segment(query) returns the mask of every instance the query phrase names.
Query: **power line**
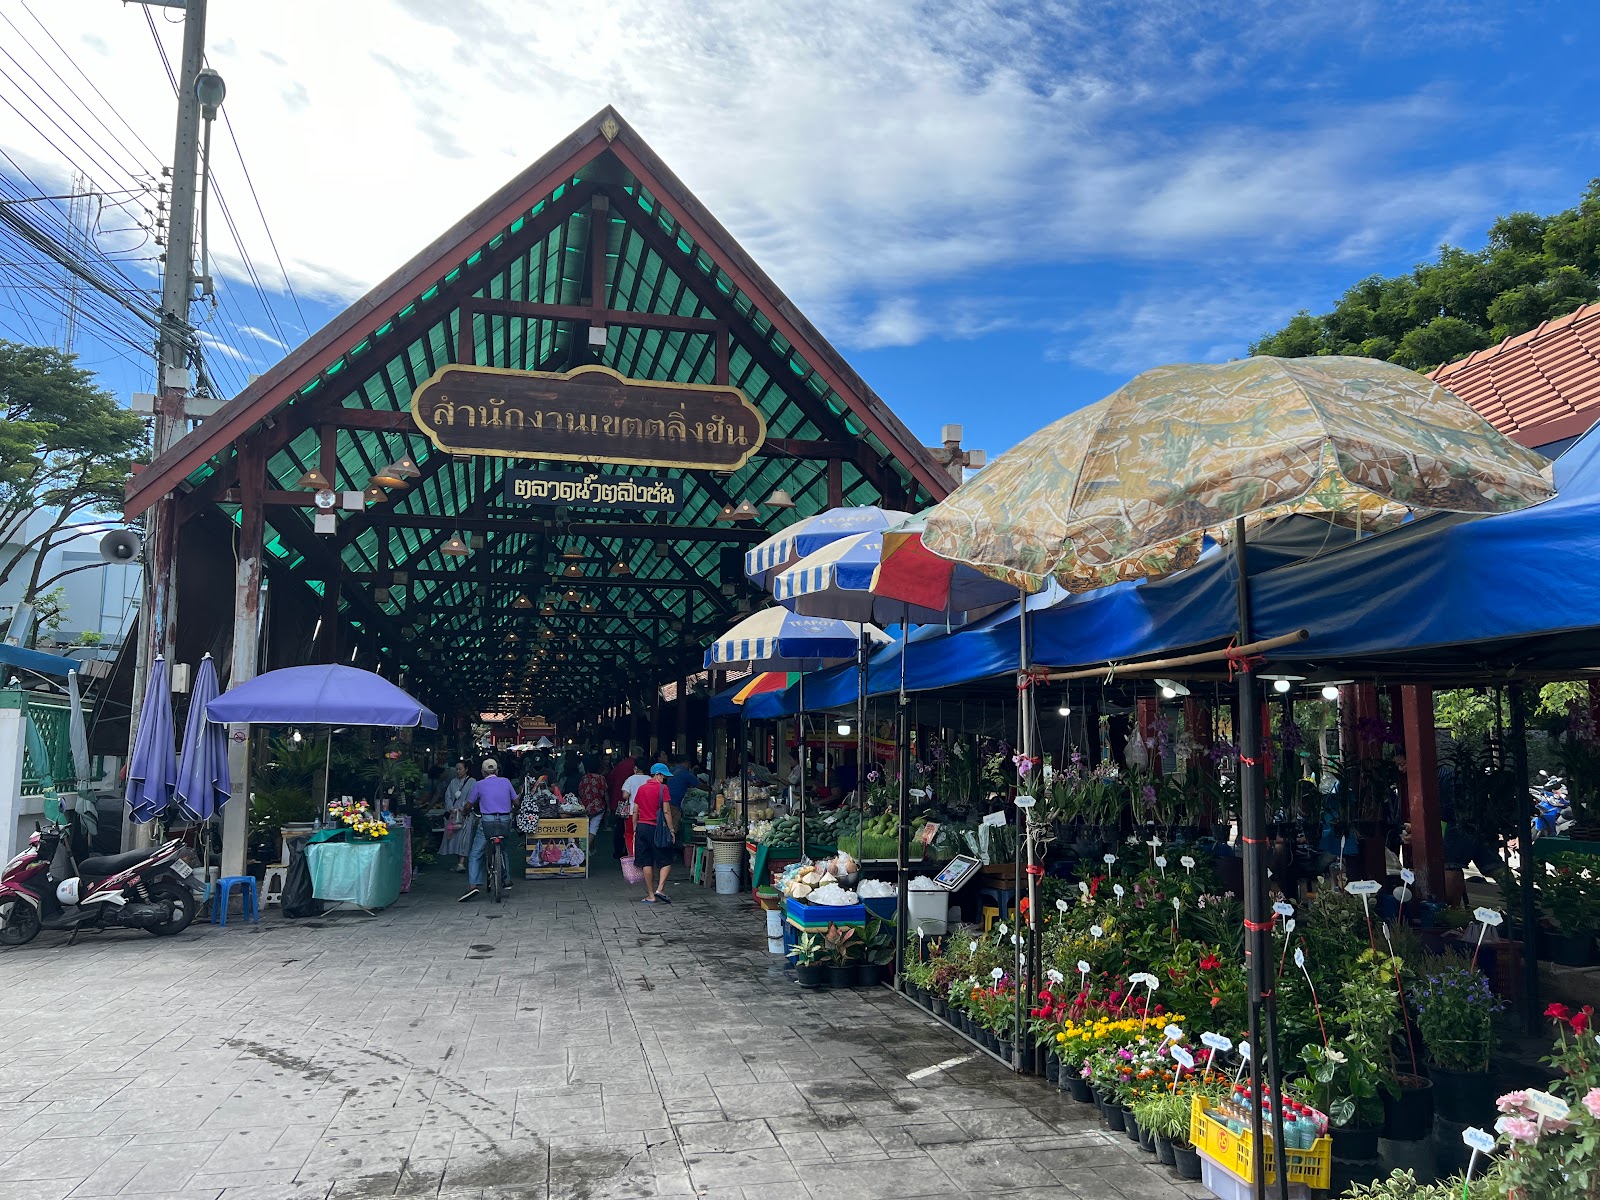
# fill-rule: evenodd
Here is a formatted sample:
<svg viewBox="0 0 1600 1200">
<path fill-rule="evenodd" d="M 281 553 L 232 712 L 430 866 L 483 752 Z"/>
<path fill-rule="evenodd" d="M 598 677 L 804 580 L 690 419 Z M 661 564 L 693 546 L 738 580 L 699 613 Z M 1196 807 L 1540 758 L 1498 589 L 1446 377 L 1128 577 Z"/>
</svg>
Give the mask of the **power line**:
<svg viewBox="0 0 1600 1200">
<path fill-rule="evenodd" d="M 289 295 L 294 304 L 304 329 L 309 331 L 309 324 L 295 292 L 263 209 L 262 205 L 232 126 L 228 113 L 225 108 L 222 113 L 225 127 L 232 143 L 253 200 Z"/>
</svg>

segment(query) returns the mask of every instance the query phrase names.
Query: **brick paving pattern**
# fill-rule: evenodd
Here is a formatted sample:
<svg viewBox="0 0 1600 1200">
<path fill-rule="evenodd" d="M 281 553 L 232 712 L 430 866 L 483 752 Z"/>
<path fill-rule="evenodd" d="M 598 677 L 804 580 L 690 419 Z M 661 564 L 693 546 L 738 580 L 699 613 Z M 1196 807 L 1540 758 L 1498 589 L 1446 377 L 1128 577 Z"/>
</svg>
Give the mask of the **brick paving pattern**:
<svg viewBox="0 0 1600 1200">
<path fill-rule="evenodd" d="M 595 1200 L 660 1196 L 813 1200 L 983 1196 L 1168 1200 L 1209 1195 L 1197 1185 L 1179 1185 L 1120 1134 L 1105 1133 L 1087 1107 L 981 1058 L 911 1081 L 907 1075 L 967 1053 L 971 1047 L 884 990 L 805 994 L 765 951 L 764 922 L 748 900 L 675 884 L 676 905 L 642 906 L 605 863 L 595 880 L 520 882 L 504 906 L 453 903 L 461 876 L 419 875 L 416 891 L 376 918 L 345 911 L 294 924 L 269 913 L 262 925 L 199 926 L 172 941 L 119 931 L 65 946 L 65 935 L 44 934 L 29 947 L 0 951 L 0 1200 L 95 1200 L 112 1197 L 224 1200 L 431 1196 L 446 1200 Z"/>
</svg>

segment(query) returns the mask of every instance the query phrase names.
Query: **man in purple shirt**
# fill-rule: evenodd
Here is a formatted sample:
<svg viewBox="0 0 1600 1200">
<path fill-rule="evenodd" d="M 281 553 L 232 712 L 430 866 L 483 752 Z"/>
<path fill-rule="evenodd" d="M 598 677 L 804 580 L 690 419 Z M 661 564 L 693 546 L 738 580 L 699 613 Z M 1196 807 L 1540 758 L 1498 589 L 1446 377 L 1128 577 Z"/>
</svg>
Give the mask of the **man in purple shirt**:
<svg viewBox="0 0 1600 1200">
<path fill-rule="evenodd" d="M 485 850 L 491 837 L 501 837 L 501 857 L 502 873 L 509 891 L 509 874 L 504 845 L 512 836 L 512 814 L 517 798 L 516 788 L 509 781 L 499 776 L 497 760 L 485 759 L 482 765 L 483 778 L 474 784 L 467 801 L 468 806 L 476 805 L 480 818 L 470 851 L 468 867 L 470 890 L 459 899 L 464 902 L 478 895 L 485 882 Z"/>
</svg>

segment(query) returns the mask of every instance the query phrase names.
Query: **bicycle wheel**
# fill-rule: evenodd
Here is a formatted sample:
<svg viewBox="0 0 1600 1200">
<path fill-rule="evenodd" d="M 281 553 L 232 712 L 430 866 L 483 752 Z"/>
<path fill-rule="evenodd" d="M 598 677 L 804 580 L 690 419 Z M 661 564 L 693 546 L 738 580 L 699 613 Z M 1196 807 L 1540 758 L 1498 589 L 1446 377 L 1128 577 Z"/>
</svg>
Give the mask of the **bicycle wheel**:
<svg viewBox="0 0 1600 1200">
<path fill-rule="evenodd" d="M 501 841 L 497 838 L 490 841 L 487 881 L 491 899 L 495 903 L 501 902 L 503 895 L 503 874 Z"/>
</svg>

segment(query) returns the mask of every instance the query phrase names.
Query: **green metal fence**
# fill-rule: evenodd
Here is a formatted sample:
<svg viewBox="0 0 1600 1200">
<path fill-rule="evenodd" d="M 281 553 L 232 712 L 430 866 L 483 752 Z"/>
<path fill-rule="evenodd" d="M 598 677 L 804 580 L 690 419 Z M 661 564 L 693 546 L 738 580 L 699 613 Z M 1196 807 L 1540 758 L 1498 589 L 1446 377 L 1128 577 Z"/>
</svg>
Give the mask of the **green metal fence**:
<svg viewBox="0 0 1600 1200">
<path fill-rule="evenodd" d="M 70 792 L 75 786 L 70 737 L 70 708 L 68 702 L 15 689 L 0 689 L 0 707 L 24 710 L 28 725 L 24 742 L 22 790 L 24 794 L 36 794 L 52 788 Z"/>
</svg>

